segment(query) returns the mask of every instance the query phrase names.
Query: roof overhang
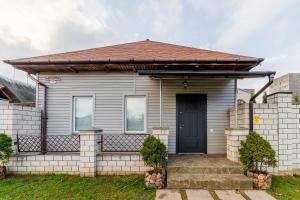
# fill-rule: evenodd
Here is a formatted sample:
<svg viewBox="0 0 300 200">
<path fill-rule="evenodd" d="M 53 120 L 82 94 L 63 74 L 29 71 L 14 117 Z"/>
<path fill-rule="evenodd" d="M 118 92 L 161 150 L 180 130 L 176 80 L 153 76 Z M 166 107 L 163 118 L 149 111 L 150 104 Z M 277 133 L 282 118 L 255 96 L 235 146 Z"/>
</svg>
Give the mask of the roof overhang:
<svg viewBox="0 0 300 200">
<path fill-rule="evenodd" d="M 239 79 L 250 78 L 259 78 L 268 76 L 273 78 L 276 73 L 275 71 L 242 71 L 222 70 L 217 70 L 213 71 L 209 70 L 200 70 L 196 71 L 188 70 L 139 70 L 138 73 L 140 75 L 147 75 L 155 78 L 174 77 L 179 77 L 177 76 L 186 77 L 194 77 L 215 78 L 235 78 Z"/>
<path fill-rule="evenodd" d="M 25 71 L 34 74 L 42 72 L 70 72 L 93 71 L 127 71 L 150 70 L 162 70 L 164 69 L 173 70 L 236 70 L 247 71 L 251 69 L 261 63 L 264 59 L 256 59 L 209 59 L 187 60 L 152 60 L 154 59 L 136 60 L 132 59 L 128 60 L 59 60 L 48 60 L 47 62 L 43 61 L 32 61 L 4 60 L 4 62 L 13 66 L 17 69 Z"/>
<path fill-rule="evenodd" d="M 186 59 L 165 59 L 167 60 L 161 59 L 135 59 L 131 58 L 133 59 L 85 59 L 79 60 L 81 59 L 71 60 L 49 60 L 51 59 L 44 61 L 33 61 L 27 60 L 29 61 L 15 60 L 3 60 L 5 63 L 13 65 L 44 65 L 55 64 L 59 65 L 74 64 L 150 64 L 155 63 L 166 64 L 173 63 L 184 64 L 189 63 L 202 64 L 221 63 L 219 64 L 238 63 L 243 63 L 254 64 L 262 62 L 264 60 L 263 58 L 259 58 L 229 59 L 192 59 L 194 60 Z"/>
<path fill-rule="evenodd" d="M 4 96 L 8 99 L 10 103 L 14 103 L 19 102 L 21 101 L 12 93 L 14 92 L 12 92 L 5 86 L 0 86 L 0 93 L 4 94 L 2 95 Z"/>
</svg>

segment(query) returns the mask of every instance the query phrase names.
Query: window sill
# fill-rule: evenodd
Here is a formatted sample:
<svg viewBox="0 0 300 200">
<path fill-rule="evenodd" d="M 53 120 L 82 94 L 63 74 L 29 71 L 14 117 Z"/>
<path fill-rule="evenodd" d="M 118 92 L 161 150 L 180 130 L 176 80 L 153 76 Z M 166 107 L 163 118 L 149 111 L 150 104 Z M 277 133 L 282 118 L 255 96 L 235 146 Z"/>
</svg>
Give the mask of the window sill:
<svg viewBox="0 0 300 200">
<path fill-rule="evenodd" d="M 123 134 L 128 135 L 151 135 L 149 133 L 145 132 L 126 132 Z"/>
</svg>

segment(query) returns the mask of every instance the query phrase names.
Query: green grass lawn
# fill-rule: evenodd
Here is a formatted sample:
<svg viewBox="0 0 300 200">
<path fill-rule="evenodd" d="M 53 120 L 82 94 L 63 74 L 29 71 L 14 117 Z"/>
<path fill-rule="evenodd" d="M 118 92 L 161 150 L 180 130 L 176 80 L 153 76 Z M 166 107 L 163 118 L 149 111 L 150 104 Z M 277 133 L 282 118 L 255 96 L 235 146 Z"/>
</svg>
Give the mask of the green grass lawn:
<svg viewBox="0 0 300 200">
<path fill-rule="evenodd" d="M 272 179 L 272 184 L 271 188 L 268 189 L 268 192 L 271 194 L 276 198 L 280 200 L 300 200 L 300 177 L 289 177 L 273 176 Z"/>
<path fill-rule="evenodd" d="M 112 199 L 133 200 L 142 199 L 149 200 L 154 198 L 155 190 L 153 189 L 145 189 L 143 182 L 144 177 L 140 175 L 118 176 L 103 176 L 95 178 L 85 178 L 76 176 L 62 175 L 49 175 L 45 176 L 12 176 L 0 181 L 0 199 L 49 199 Z"/>
</svg>

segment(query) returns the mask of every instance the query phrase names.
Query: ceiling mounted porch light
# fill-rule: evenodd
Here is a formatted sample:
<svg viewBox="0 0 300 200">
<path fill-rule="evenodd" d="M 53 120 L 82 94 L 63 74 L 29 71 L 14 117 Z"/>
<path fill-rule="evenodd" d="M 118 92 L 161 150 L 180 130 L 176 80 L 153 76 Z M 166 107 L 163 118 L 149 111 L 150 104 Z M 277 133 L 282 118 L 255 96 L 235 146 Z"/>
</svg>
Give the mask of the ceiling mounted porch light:
<svg viewBox="0 0 300 200">
<path fill-rule="evenodd" d="M 188 87 L 188 83 L 185 79 L 182 84 L 183 84 L 184 89 L 186 89 Z"/>
</svg>

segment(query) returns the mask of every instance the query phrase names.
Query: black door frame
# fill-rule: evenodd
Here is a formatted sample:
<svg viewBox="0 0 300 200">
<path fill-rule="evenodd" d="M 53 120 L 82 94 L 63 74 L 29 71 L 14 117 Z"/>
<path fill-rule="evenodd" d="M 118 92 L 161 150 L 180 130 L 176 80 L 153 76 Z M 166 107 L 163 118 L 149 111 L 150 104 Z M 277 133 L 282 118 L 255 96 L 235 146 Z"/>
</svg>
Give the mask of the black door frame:
<svg viewBox="0 0 300 200">
<path fill-rule="evenodd" d="M 204 154 L 207 154 L 207 94 L 201 93 L 177 93 L 176 96 L 176 154 L 180 153 L 179 152 L 179 134 L 178 117 L 178 107 L 177 96 L 180 95 L 186 95 L 193 94 L 202 95 L 204 97 L 205 101 L 205 108 L 204 112 L 205 116 L 204 117 L 205 121 L 204 132 L 205 150 Z M 190 153 L 193 154 L 195 153 Z"/>
</svg>

